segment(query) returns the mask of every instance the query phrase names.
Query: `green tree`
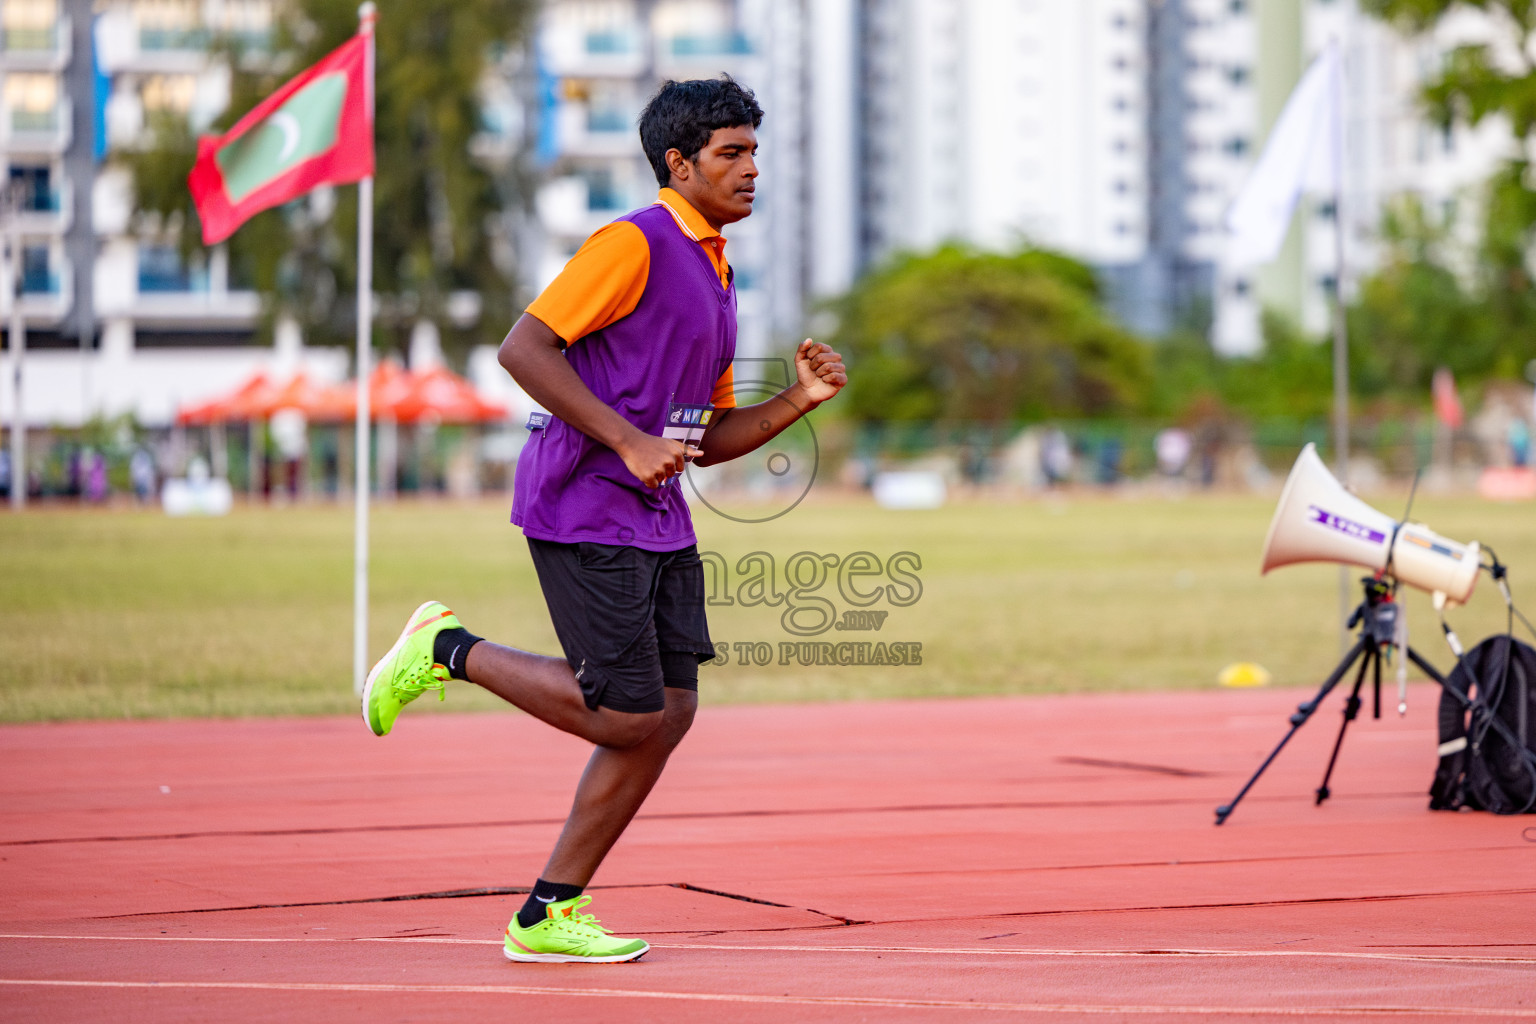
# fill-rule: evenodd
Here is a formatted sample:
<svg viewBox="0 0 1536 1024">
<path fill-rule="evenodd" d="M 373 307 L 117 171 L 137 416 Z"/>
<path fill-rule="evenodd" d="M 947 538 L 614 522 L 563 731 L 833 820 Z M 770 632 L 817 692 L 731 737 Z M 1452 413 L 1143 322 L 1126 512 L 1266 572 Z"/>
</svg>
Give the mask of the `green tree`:
<svg viewBox="0 0 1536 1024">
<path fill-rule="evenodd" d="M 380 0 L 377 43 L 374 289 L 381 297 L 376 324 L 384 342 L 402 349 L 414 323 L 423 317 L 438 324 L 449 351 L 501 339 L 514 311 L 514 271 L 503 216 L 527 192 L 526 176 L 515 162 L 477 156 L 475 142 L 481 135 L 481 89 L 491 61 L 515 49 L 529 25 L 534 0 Z M 280 312 L 297 317 L 311 343 L 348 343 L 355 332 L 356 244 L 356 188 L 350 186 L 289 204 L 253 217 L 229 241 L 233 274 L 264 294 L 268 323 Z M 231 104 L 209 131 L 222 132 L 294 74 L 313 63 L 357 32 L 357 0 L 291 0 L 264 48 L 252 51 L 229 39 L 215 44 L 231 69 Z M 132 171 L 141 229 L 175 232 L 185 254 L 200 250 L 200 229 L 185 183 L 196 149 L 187 119 L 163 114 L 152 123 L 151 146 L 122 158 Z M 462 296 L 475 295 L 465 319 Z"/>
<path fill-rule="evenodd" d="M 1450 224 L 1432 222 L 1416 198 L 1404 197 L 1390 206 L 1382 222 L 1387 256 L 1382 267 L 1361 283 L 1359 296 L 1349 312 L 1351 337 L 1358 340 L 1352 348 L 1352 379 L 1361 395 L 1427 395 L 1434 369 L 1448 366 L 1460 380 L 1475 380 L 1497 370 L 1508 341 L 1497 312 L 1463 281 L 1456 271 Z"/>
<path fill-rule="evenodd" d="M 835 342 L 857 369 L 850 386 L 848 412 L 857 420 L 971 422 L 1001 425 L 1016 419 L 1061 415 L 1100 415 L 1138 407 L 1149 384 L 1147 347 L 1105 316 L 1092 272 L 1080 262 L 1039 249 L 999 255 L 952 244 L 927 255 L 900 255 L 872 272 L 834 306 L 840 323 Z"/>
<path fill-rule="evenodd" d="M 1181 333 L 1161 341 L 1154 350 L 1155 379 L 1148 409 L 1157 417 L 1177 420 L 1202 417 L 1218 410 L 1223 414 L 1249 419 L 1326 419 L 1330 411 L 1332 370 L 1330 347 L 1308 338 L 1280 315 L 1266 312 L 1263 323 L 1264 346 L 1258 355 L 1251 358 L 1223 356 L 1215 352 L 1205 334 Z M 1351 346 L 1352 359 L 1360 346 Z"/>
<path fill-rule="evenodd" d="M 1513 137 L 1514 149 L 1487 185 L 1485 226 L 1478 260 L 1480 297 L 1494 316 L 1497 338 L 1483 346 L 1489 362 L 1473 368 L 1474 375 L 1514 375 L 1536 352 L 1536 340 L 1529 328 L 1536 318 L 1536 190 L 1532 164 L 1532 141 L 1536 126 L 1536 3 L 1531 0 L 1363 0 L 1364 9 L 1411 33 L 1427 32 L 1462 8 L 1479 8 L 1498 26 L 1502 37 L 1494 43 L 1465 44 L 1449 52 L 1441 68 L 1425 82 L 1420 99 L 1427 115 L 1447 132 L 1456 126 L 1474 127 L 1494 118 L 1504 121 Z M 1429 301 L 1435 295 L 1447 296 L 1452 283 L 1430 269 L 1411 272 L 1407 263 L 1380 283 L 1382 311 L 1387 310 L 1392 294 Z"/>
</svg>

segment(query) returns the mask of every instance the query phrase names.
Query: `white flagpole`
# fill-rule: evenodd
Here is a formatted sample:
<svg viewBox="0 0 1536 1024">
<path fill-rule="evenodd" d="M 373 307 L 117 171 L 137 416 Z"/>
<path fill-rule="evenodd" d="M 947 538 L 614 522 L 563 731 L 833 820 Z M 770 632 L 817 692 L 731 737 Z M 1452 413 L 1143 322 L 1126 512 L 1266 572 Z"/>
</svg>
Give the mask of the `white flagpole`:
<svg viewBox="0 0 1536 1024">
<path fill-rule="evenodd" d="M 9 331 L 10 359 L 13 375 L 13 414 L 10 451 L 10 502 L 14 511 L 21 511 L 26 503 L 28 478 L 26 466 L 26 425 L 23 402 L 24 386 L 24 365 L 26 349 L 26 327 L 22 305 L 23 286 L 21 238 L 19 228 L 20 204 L 20 185 L 13 183 L 4 198 L 7 215 L 7 233 L 9 241 L 7 288 L 10 305 Z"/>
<path fill-rule="evenodd" d="M 369 517 L 371 444 L 369 379 L 371 375 L 371 346 L 373 230 L 373 178 L 371 174 L 359 181 L 356 365 L 356 437 L 354 621 L 354 692 L 362 695 L 368 669 Z M 359 7 L 360 32 L 368 38 L 365 75 L 371 146 L 374 106 L 376 5 L 370 0 Z"/>
<path fill-rule="evenodd" d="M 1349 379 L 1347 319 L 1345 303 L 1346 242 L 1347 222 L 1345 215 L 1343 178 L 1346 158 L 1345 141 L 1344 41 L 1338 38 L 1333 44 L 1339 51 L 1333 64 L 1329 86 L 1332 99 L 1331 107 L 1332 163 L 1330 169 L 1333 203 L 1335 275 L 1333 302 L 1333 394 L 1336 474 L 1346 488 L 1349 484 Z M 1351 569 L 1340 565 L 1339 577 L 1340 649 L 1346 652 L 1351 644 L 1349 630 L 1344 624 L 1348 619 L 1353 601 L 1350 585 Z"/>
</svg>

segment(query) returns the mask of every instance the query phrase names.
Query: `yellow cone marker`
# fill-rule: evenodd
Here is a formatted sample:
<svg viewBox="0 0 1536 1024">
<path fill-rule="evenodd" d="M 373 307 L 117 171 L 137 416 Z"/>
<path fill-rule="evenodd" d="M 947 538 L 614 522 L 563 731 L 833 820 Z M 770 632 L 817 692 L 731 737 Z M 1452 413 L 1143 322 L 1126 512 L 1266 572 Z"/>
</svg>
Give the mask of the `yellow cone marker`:
<svg viewBox="0 0 1536 1024">
<path fill-rule="evenodd" d="M 1271 679 L 1270 673 L 1259 664 L 1251 662 L 1238 662 L 1227 666 L 1218 675 L 1218 683 L 1224 687 L 1241 688 L 1267 686 Z"/>
</svg>

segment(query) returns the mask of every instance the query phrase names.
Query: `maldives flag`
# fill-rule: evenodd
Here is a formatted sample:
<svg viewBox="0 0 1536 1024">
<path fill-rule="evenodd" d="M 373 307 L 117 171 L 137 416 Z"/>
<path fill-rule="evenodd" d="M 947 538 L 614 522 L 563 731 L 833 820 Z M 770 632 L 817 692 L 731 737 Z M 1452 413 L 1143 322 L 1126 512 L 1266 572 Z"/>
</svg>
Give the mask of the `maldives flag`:
<svg viewBox="0 0 1536 1024">
<path fill-rule="evenodd" d="M 373 132 L 367 65 L 369 36 L 360 34 L 290 81 L 246 115 L 222 136 L 203 136 L 199 141 L 197 159 L 187 181 L 201 220 L 205 245 L 220 243 L 257 212 L 288 202 L 323 184 L 350 184 L 374 173 Z"/>
</svg>

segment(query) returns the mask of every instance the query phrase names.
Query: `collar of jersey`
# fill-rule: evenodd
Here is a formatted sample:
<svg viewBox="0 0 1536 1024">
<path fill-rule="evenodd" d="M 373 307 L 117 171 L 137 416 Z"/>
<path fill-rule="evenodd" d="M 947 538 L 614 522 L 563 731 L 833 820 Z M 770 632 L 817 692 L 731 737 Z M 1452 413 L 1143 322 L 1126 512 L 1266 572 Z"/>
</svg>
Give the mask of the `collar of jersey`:
<svg viewBox="0 0 1536 1024">
<path fill-rule="evenodd" d="M 712 237 L 721 237 L 720 232 L 709 225 L 704 219 L 680 193 L 668 187 L 663 187 L 653 205 L 662 205 L 670 212 L 680 229 L 693 240 L 701 242 Z"/>
</svg>

